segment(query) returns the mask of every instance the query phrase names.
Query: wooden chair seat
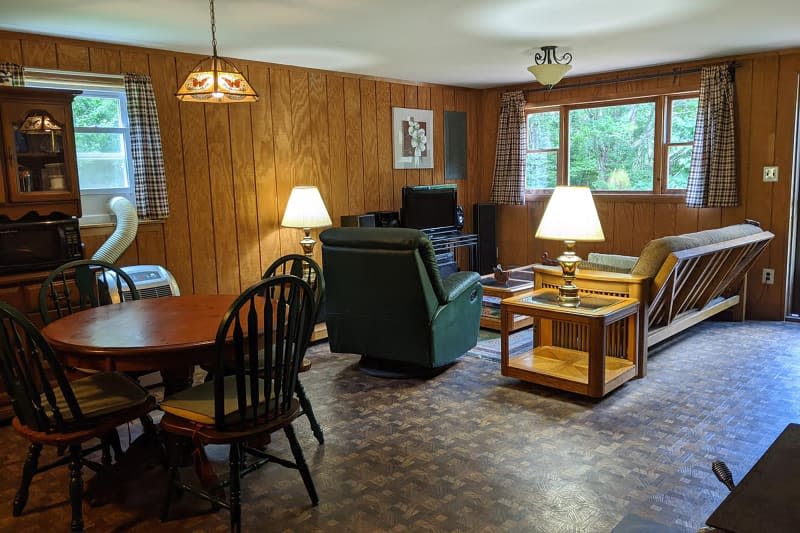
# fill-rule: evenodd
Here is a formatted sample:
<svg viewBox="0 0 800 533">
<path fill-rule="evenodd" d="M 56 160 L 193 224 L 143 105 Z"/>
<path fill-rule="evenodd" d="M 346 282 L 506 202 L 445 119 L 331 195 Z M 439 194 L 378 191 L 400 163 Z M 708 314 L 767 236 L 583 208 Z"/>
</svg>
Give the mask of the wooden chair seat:
<svg viewBox="0 0 800 533">
<path fill-rule="evenodd" d="M 173 395 L 161 402 L 160 407 L 164 412 L 198 424 L 215 425 L 215 406 L 214 385 L 213 380 L 185 390 Z M 236 376 L 232 375 L 224 377 L 224 405 L 225 423 L 234 424 L 239 418 L 238 394 L 236 384 Z M 250 383 L 246 381 L 245 385 L 247 410 L 252 408 Z M 260 412 L 264 410 L 264 400 L 261 396 L 257 407 Z M 264 379 L 258 380 L 260 390 L 264 390 Z"/>
<path fill-rule="evenodd" d="M 95 423 L 97 419 L 118 412 L 132 409 L 148 402 L 151 398 L 146 390 L 132 379 L 118 372 L 100 372 L 76 380 L 71 382 L 73 393 L 84 417 L 82 424 L 91 425 Z M 68 409 L 67 404 L 62 392 L 58 389 L 54 391 L 56 406 L 65 423 L 70 424 L 75 422 L 72 412 Z M 42 404 L 48 406 L 46 399 L 42 395 Z M 53 414 L 50 408 L 46 407 L 49 417 Z"/>
</svg>

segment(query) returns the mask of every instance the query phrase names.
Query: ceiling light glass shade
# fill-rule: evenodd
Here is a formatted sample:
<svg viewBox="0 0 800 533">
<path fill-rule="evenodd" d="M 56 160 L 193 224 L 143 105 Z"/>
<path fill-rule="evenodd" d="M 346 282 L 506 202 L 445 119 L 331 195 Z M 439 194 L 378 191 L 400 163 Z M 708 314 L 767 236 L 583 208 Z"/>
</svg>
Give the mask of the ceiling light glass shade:
<svg viewBox="0 0 800 533">
<path fill-rule="evenodd" d="M 556 187 L 547 205 L 534 238 L 550 240 L 599 242 L 605 240 L 604 235 L 590 189 L 586 187 Z"/>
<path fill-rule="evenodd" d="M 283 227 L 300 228 L 317 228 L 331 226 L 332 222 L 319 191 L 316 186 L 297 186 L 292 189 L 281 224 Z"/>
<path fill-rule="evenodd" d="M 551 87 L 559 82 L 563 77 L 571 68 L 572 53 L 567 52 L 559 57 L 556 52 L 556 46 L 542 46 L 541 52 L 537 52 L 534 57 L 535 64 L 527 68 L 540 84 Z"/>
<path fill-rule="evenodd" d="M 50 133 L 54 131 L 60 131 L 62 127 L 47 111 L 41 110 L 32 110 L 27 115 L 23 123 L 19 128 L 19 132 L 30 134 L 41 134 Z"/>
<path fill-rule="evenodd" d="M 534 76 L 537 81 L 543 85 L 552 86 L 558 83 L 563 77 L 572 67 L 568 64 L 541 64 L 528 67 L 528 71 Z"/>
<path fill-rule="evenodd" d="M 211 103 L 246 103 L 258 101 L 258 95 L 241 72 L 226 59 L 214 56 L 210 56 L 201 61 L 189 74 L 176 93 L 177 98 L 183 101 L 189 101 Z"/>
</svg>

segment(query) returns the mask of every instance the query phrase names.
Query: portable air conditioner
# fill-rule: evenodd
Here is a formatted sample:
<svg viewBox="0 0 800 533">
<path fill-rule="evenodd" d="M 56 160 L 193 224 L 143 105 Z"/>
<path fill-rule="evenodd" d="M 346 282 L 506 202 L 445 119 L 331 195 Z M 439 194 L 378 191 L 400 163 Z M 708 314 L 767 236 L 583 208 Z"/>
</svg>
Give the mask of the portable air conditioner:
<svg viewBox="0 0 800 533">
<path fill-rule="evenodd" d="M 135 284 L 141 299 L 181 295 L 179 288 L 173 275 L 162 266 L 154 265 L 135 265 L 120 268 L 129 275 Z M 124 301 L 132 300 L 131 292 L 124 280 L 122 280 L 123 294 Z M 108 282 L 113 287 L 116 283 L 116 274 L 112 272 L 107 272 Z M 110 298 L 113 303 L 119 303 L 119 298 L 115 291 L 110 291 Z"/>
</svg>

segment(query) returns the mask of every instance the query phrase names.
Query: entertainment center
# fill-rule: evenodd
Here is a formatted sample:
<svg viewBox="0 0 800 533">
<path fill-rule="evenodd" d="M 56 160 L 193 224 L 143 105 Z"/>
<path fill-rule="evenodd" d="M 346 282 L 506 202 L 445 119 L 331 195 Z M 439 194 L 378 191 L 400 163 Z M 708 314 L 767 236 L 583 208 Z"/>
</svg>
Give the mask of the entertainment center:
<svg viewBox="0 0 800 533">
<path fill-rule="evenodd" d="M 469 248 L 469 270 L 476 270 L 478 262 L 478 235 L 473 233 L 464 233 L 460 230 L 464 226 L 463 212 L 457 202 L 457 190 L 456 185 L 441 185 L 407 186 L 402 188 L 402 207 L 400 212 L 372 212 L 367 214 L 343 216 L 341 220 L 343 226 L 380 227 L 404 227 L 418 229 L 427 234 L 432 243 L 442 279 L 458 270 L 454 252 L 459 248 Z"/>
</svg>

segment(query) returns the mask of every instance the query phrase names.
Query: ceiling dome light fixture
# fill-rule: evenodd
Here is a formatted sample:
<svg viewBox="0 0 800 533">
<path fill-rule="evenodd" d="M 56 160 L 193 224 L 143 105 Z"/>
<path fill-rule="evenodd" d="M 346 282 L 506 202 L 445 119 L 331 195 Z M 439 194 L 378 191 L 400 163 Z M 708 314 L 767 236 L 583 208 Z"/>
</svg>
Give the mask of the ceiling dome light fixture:
<svg viewBox="0 0 800 533">
<path fill-rule="evenodd" d="M 209 0 L 212 42 L 212 56 L 205 58 L 197 64 L 175 94 L 179 100 L 189 102 L 214 103 L 249 103 L 258 101 L 258 95 L 244 76 L 231 62 L 217 55 L 217 49 L 214 0 Z"/>
<path fill-rule="evenodd" d="M 556 46 L 542 46 L 540 52 L 535 52 L 535 64 L 527 68 L 540 84 L 551 87 L 558 83 L 568 71 L 572 68 L 570 64 L 572 57 L 572 53 L 566 52 L 559 58 L 556 54 Z"/>
</svg>

